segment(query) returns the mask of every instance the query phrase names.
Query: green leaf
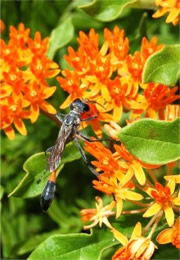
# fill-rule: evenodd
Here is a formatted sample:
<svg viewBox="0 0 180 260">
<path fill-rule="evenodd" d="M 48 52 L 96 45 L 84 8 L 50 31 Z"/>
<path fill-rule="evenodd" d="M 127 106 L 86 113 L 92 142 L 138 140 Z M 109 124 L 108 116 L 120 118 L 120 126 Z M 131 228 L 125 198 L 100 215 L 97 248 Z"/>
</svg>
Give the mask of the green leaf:
<svg viewBox="0 0 180 260">
<path fill-rule="evenodd" d="M 160 120 L 145 119 L 139 120 L 125 127 L 118 132 L 118 136 L 122 142 L 126 147 L 130 153 L 140 160 L 146 163 L 151 164 L 165 164 L 177 160 L 180 156 L 180 136 L 179 134 L 180 118 L 179 118 L 172 122 L 158 121 Z"/>
<path fill-rule="evenodd" d="M 0 201 L 2 199 L 4 192 L 4 188 L 1 184 L 0 186 Z"/>
<path fill-rule="evenodd" d="M 32 237 L 31 237 L 24 243 L 22 245 L 18 250 L 18 255 L 22 255 L 26 253 L 30 252 L 36 248 L 37 246 L 38 245 L 43 242 L 43 241 L 49 237 L 54 234 L 58 234 L 59 232 L 60 231 L 57 230 L 53 231 L 45 233 L 39 235 L 35 235 Z"/>
<path fill-rule="evenodd" d="M 89 234 L 85 234 L 81 233 L 79 234 L 57 235 L 53 235 L 51 236 L 37 247 L 28 258 L 29 260 L 48 259 L 57 259 L 61 260 L 70 259 L 77 260 L 81 259 L 92 260 L 100 259 L 102 253 L 105 249 L 119 243 L 113 239 L 113 234 L 107 229 L 102 229 L 100 230 L 93 230 L 93 233 Z"/>
<path fill-rule="evenodd" d="M 178 79 L 180 72 L 180 61 L 179 56 L 180 58 L 180 45 L 168 45 L 170 46 L 166 46 L 158 52 L 149 57 L 144 67 L 143 74 L 143 83 L 154 82 L 163 84 L 168 86 L 172 86 L 175 85 Z"/>
<path fill-rule="evenodd" d="M 179 250 L 170 244 L 164 245 L 159 245 L 158 243 L 158 250 L 155 250 L 155 252 L 152 259 L 160 260 L 165 259 L 165 260 L 168 259 L 175 260 L 179 259 Z"/>
<path fill-rule="evenodd" d="M 91 16 L 100 21 L 106 22 L 114 20 L 119 17 L 124 8 L 138 1 L 136 0 L 110 0 L 112 1 L 106 0 L 95 0 L 89 4 L 81 6 L 78 7 Z"/>
<path fill-rule="evenodd" d="M 50 39 L 48 53 L 48 57 L 51 59 L 53 59 L 54 56 L 58 49 L 59 49 L 66 45 L 72 38 L 74 34 L 74 28 L 71 19 L 71 17 L 67 18 L 54 29 L 51 34 Z"/>
<path fill-rule="evenodd" d="M 43 153 L 39 153 L 35 154 L 26 160 L 26 161 L 23 166 L 23 168 L 26 173 L 26 174 L 19 184 L 9 195 L 10 196 L 15 196 L 20 197 L 29 198 L 37 196 L 42 193 L 44 187 L 46 183 L 50 173 L 49 172 L 45 170 L 47 165 L 47 156 L 46 158 L 44 151 Z M 65 163 L 75 160 L 79 159 L 81 156 L 74 143 L 71 143 L 67 144 L 65 149 L 63 153 L 61 163 L 58 169 L 57 173 L 59 173 L 62 169 Z"/>
</svg>

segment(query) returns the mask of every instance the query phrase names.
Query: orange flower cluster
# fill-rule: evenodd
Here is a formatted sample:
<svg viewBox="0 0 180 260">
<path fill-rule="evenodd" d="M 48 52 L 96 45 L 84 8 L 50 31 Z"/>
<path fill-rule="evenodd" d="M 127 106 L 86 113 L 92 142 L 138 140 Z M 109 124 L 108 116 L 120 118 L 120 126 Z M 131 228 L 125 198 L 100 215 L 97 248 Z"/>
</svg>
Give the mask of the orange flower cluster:
<svg viewBox="0 0 180 260">
<path fill-rule="evenodd" d="M 48 46 L 48 38 L 42 39 L 40 32 L 36 32 L 34 39 L 29 38 L 30 29 L 26 29 L 22 22 L 17 29 L 11 25 L 10 27 L 9 42 L 6 44 L 4 40 L 0 39 L 1 43 L 1 54 L 0 61 L 1 71 L 0 75 L 1 85 L 0 101 L 1 111 L 1 127 L 10 139 L 14 139 L 15 133 L 12 124 L 14 124 L 15 128 L 23 135 L 27 134 L 26 128 L 22 119 L 30 119 L 33 124 L 36 121 L 39 115 L 39 110 L 41 109 L 49 113 L 54 114 L 56 113 L 56 109 L 48 103 L 45 100 L 52 96 L 56 89 L 56 87 L 49 87 L 47 80 L 57 75 L 60 71 L 57 64 L 46 57 Z"/>
<path fill-rule="evenodd" d="M 153 15 L 153 18 L 158 18 L 168 13 L 168 16 L 166 20 L 166 23 L 173 23 L 174 26 L 178 25 L 180 12 L 180 1 L 178 0 L 155 0 L 155 4 L 159 7 L 159 11 L 158 9 Z"/>
<path fill-rule="evenodd" d="M 81 212 L 83 222 L 93 221 L 91 225 L 84 226 L 85 229 L 93 227 L 99 223 L 100 228 L 103 222 L 113 233 L 115 237 L 123 246 L 114 253 L 113 260 L 127 259 L 150 259 L 154 252 L 156 245 L 150 240 L 162 216 L 165 215 L 167 223 L 170 228 L 163 231 L 158 235 L 157 242 L 163 244 L 172 242 L 173 245 L 178 248 L 180 247 L 179 230 L 178 231 L 180 218 L 175 223 L 175 213 L 180 209 L 176 206 L 180 206 L 180 195 L 175 185 L 180 183 L 180 179 L 178 175 L 170 175 L 175 164 L 171 162 L 167 167 L 167 176 L 163 177 L 166 179 L 166 184 L 164 187 L 156 180 L 156 171 L 159 170 L 160 165 L 149 165 L 139 161 L 139 160 L 130 154 L 123 145 L 114 145 L 115 152 L 113 153 L 101 143 L 95 142 L 91 143 L 87 141 L 84 148 L 98 160 L 90 162 L 96 167 L 96 171 L 101 173 L 93 183 L 94 188 L 102 192 L 107 195 L 112 197 L 111 203 L 103 207 L 102 200 L 98 199 L 101 201 L 101 206 L 96 209 L 83 209 Z M 123 214 L 142 214 L 142 217 L 146 218 L 153 217 L 142 232 L 141 224 L 137 223 L 130 240 L 111 225 L 108 218 L 114 215 L 118 218 Z M 136 208 L 135 210 L 124 210 L 123 201 L 134 204 Z M 143 236 L 144 235 L 152 225 L 152 227 L 147 237 Z"/>
<path fill-rule="evenodd" d="M 88 35 L 80 31 L 78 40 L 79 46 L 77 52 L 71 47 L 68 48 L 68 54 L 64 57 L 73 70 L 65 69 L 62 73 L 63 76 L 57 78 L 62 88 L 70 94 L 60 108 L 65 108 L 76 98 L 82 98 L 98 102 L 95 109 L 90 112 L 89 116 L 96 112 L 97 116 L 96 120 L 92 121 L 92 125 L 97 136 L 101 137 L 102 133 L 100 126 L 99 121 L 103 121 L 107 122 L 112 119 L 116 122 L 120 120 L 123 111 L 131 111 L 131 119 L 139 118 L 143 112 L 147 117 L 156 118 L 159 116 L 162 120 L 164 117 L 164 108 L 175 100 L 180 97 L 175 94 L 177 87 L 171 89 L 167 86 L 153 83 L 147 84 L 142 84 L 142 73 L 145 63 L 149 56 L 161 49 L 163 45 L 157 45 L 157 38 L 154 36 L 150 42 L 144 37 L 142 40 L 140 51 L 136 51 L 133 55 L 129 54 L 129 42 L 128 38 L 124 36 L 124 30 L 120 30 L 117 26 L 111 32 L 108 28 L 104 30 L 104 36 L 105 40 L 101 48 L 99 48 L 99 36 L 92 28 Z"/>
</svg>

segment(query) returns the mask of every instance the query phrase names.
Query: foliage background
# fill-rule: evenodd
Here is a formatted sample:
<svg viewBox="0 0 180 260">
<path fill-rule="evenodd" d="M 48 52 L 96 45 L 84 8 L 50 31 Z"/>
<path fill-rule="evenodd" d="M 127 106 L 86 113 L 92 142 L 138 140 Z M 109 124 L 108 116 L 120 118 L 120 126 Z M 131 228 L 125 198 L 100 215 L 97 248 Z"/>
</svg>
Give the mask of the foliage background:
<svg viewBox="0 0 180 260">
<path fill-rule="evenodd" d="M 67 163 L 62 170 L 58 179 L 56 197 L 52 205 L 47 214 L 42 213 L 39 203 L 39 196 L 32 199 L 27 199 L 20 197 L 7 197 L 10 192 L 16 187 L 25 174 L 22 167 L 27 158 L 36 153 L 45 151 L 49 147 L 53 145 L 58 134 L 59 128 L 45 116 L 41 114 L 38 120 L 35 124 L 26 123 L 28 134 L 26 137 L 16 134 L 15 141 L 8 140 L 2 133 L 1 140 L 1 159 L 2 181 L 1 185 L 2 209 L 1 219 L 2 229 L 2 259 L 26 259 L 30 254 L 41 242 L 52 234 L 62 234 L 80 232 L 83 224 L 80 219 L 80 209 L 85 208 L 90 208 L 94 206 L 94 197 L 99 193 L 92 188 L 92 181 L 94 177 L 83 163 L 77 151 L 77 155 L 80 159 Z M 70 19 L 67 28 L 61 36 L 62 40 L 64 46 L 56 52 L 54 59 L 62 69 L 68 66 L 62 56 L 67 52 L 67 46 L 77 47 L 77 42 L 78 32 L 82 30 L 87 33 L 93 27 L 100 36 L 100 41 L 103 41 L 103 29 L 106 27 L 111 29 L 116 25 L 125 30 L 125 34 L 129 39 L 132 53 L 139 48 L 142 36 L 147 36 L 150 40 L 154 35 L 158 36 L 158 43 L 170 44 L 174 44 L 178 43 L 178 27 L 165 23 L 165 17 L 156 20 L 151 17 L 154 11 L 150 10 L 136 9 L 130 8 L 124 9 L 120 16 L 113 21 L 101 22 L 88 15 L 77 7 L 91 2 L 84 0 L 71 1 L 69 0 L 39 0 L 5 1 L 3 0 L 1 4 L 1 18 L 7 27 L 3 35 L 4 40 L 8 40 L 8 29 L 11 24 L 17 27 L 20 22 L 24 23 L 26 27 L 31 29 L 31 37 L 34 37 L 35 31 L 40 31 L 43 38 L 50 35 L 54 28 Z M 60 87 L 56 80 L 51 80 L 50 84 L 57 86 L 56 94 L 51 98 L 50 102 L 58 109 L 60 104 L 64 101 L 66 94 Z M 106 259 L 116 250 L 107 249 L 104 255 Z M 155 259 L 161 259 L 160 249 L 155 255 Z M 167 245 L 164 250 L 164 254 L 170 251 Z M 71 29 L 72 35 L 67 35 Z M 121 220 L 127 223 L 127 219 Z M 133 219 L 134 225 L 137 219 Z"/>
</svg>

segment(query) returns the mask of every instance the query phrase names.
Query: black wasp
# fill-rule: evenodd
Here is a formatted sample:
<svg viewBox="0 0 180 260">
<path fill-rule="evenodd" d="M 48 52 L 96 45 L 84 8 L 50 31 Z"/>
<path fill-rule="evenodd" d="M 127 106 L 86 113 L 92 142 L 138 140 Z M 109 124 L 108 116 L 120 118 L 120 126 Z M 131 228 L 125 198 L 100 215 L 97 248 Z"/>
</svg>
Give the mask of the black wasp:
<svg viewBox="0 0 180 260">
<path fill-rule="evenodd" d="M 88 161 L 86 157 L 85 153 L 80 144 L 78 140 L 79 139 L 86 141 L 92 142 L 97 141 L 101 141 L 101 139 L 97 139 L 93 140 L 81 134 L 78 130 L 80 126 L 81 121 L 87 121 L 92 120 L 97 117 L 95 115 L 85 119 L 81 119 L 81 114 L 89 111 L 90 107 L 86 102 L 79 99 L 75 99 L 70 105 L 70 112 L 66 115 L 65 115 L 64 119 L 58 114 L 56 114 L 57 119 L 62 123 L 56 142 L 54 146 L 49 148 L 46 152 L 51 152 L 48 158 L 47 169 L 51 174 L 45 187 L 42 193 L 40 203 L 43 211 L 46 211 L 49 207 L 55 195 L 56 185 L 56 171 L 60 163 L 61 157 L 67 143 L 72 139 L 80 152 L 83 160 L 91 171 L 91 172 L 97 176 L 98 174 L 93 168 Z"/>
</svg>

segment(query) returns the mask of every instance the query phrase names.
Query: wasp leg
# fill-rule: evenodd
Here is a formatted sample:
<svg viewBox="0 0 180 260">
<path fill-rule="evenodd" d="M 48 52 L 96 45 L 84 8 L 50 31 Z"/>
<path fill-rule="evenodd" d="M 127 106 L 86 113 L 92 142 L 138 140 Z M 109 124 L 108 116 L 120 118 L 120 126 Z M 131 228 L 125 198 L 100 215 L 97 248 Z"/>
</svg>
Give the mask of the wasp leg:
<svg viewBox="0 0 180 260">
<path fill-rule="evenodd" d="M 77 137 L 78 138 L 84 141 L 93 142 L 101 142 L 107 140 L 109 141 L 110 139 L 109 138 L 103 139 L 91 139 L 88 137 L 84 135 L 79 132 L 78 131 L 76 135 Z"/>
<path fill-rule="evenodd" d="M 82 119 L 80 120 L 82 121 L 89 121 L 94 119 L 97 118 L 98 115 L 95 115 L 88 118 Z"/>
<path fill-rule="evenodd" d="M 48 153 L 51 152 L 54 147 L 53 145 L 52 147 L 51 147 L 47 149 L 46 149 L 45 153 L 46 157 Z"/>
<path fill-rule="evenodd" d="M 96 172 L 89 162 L 87 158 L 83 149 L 78 141 L 77 137 L 76 139 L 75 137 L 73 140 L 75 144 L 79 150 L 82 156 L 82 158 L 84 162 L 90 170 L 95 176 L 98 176 L 99 174 L 100 173 Z"/>
<path fill-rule="evenodd" d="M 63 118 L 60 116 L 65 116 L 65 114 L 59 113 L 58 112 L 55 116 L 62 124 L 63 122 Z"/>
</svg>

